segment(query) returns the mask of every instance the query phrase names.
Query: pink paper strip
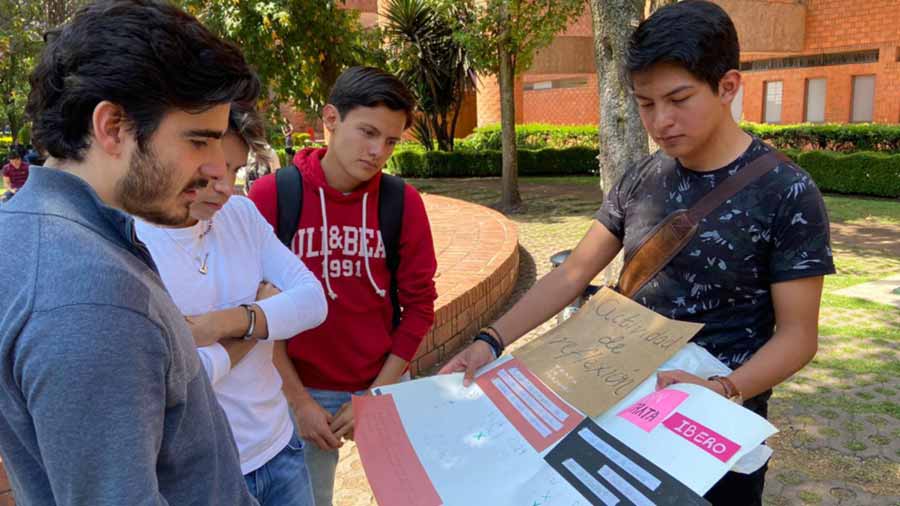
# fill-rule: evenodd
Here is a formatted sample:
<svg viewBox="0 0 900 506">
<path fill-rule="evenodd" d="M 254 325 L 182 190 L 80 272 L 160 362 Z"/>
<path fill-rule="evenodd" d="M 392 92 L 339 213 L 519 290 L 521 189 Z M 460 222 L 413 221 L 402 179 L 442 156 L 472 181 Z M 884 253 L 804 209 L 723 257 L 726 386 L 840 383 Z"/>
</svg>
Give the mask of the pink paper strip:
<svg viewBox="0 0 900 506">
<path fill-rule="evenodd" d="M 355 421 L 355 440 L 365 472 L 379 506 L 441 506 L 442 502 L 411 444 L 402 423 L 391 394 L 377 396 L 356 396 L 352 398 Z"/>
<path fill-rule="evenodd" d="M 727 462 L 732 456 L 740 450 L 741 446 L 699 423 L 686 417 L 679 413 L 675 413 L 663 422 L 663 425 L 701 449 L 723 462 Z"/>
<path fill-rule="evenodd" d="M 646 396 L 633 405 L 618 413 L 619 416 L 633 423 L 646 432 L 650 432 L 673 412 L 688 396 L 686 392 L 670 389 L 663 389 Z"/>
</svg>

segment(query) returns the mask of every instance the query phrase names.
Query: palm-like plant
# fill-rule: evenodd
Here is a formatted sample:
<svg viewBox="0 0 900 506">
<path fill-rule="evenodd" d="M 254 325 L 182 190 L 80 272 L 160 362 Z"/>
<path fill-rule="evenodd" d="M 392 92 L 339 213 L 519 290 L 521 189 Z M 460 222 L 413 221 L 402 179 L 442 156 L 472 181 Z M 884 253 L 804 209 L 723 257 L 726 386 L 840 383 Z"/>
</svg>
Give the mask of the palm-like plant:
<svg viewBox="0 0 900 506">
<path fill-rule="evenodd" d="M 452 151 L 457 122 L 464 97 L 476 84 L 476 76 L 465 49 L 455 40 L 448 17 L 457 14 L 439 7 L 433 0 L 391 0 L 386 13 L 387 22 L 384 31 L 387 47 L 396 73 L 416 95 L 421 113 L 414 128 L 414 135 L 425 148 Z"/>
</svg>

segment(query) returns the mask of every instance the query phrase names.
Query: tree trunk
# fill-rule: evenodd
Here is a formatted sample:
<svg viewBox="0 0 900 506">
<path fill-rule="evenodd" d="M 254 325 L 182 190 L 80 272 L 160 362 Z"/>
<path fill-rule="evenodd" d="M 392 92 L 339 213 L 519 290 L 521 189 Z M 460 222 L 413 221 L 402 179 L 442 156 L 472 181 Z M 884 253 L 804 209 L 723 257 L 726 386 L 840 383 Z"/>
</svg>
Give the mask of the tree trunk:
<svg viewBox="0 0 900 506">
<path fill-rule="evenodd" d="M 676 3 L 680 0 L 649 0 L 649 13 L 651 14 L 660 8 L 666 5 Z"/>
<path fill-rule="evenodd" d="M 12 137 L 12 146 L 18 146 L 19 144 L 18 137 L 19 131 L 22 125 L 18 117 L 11 111 L 7 115 L 7 121 L 9 125 Z"/>
<path fill-rule="evenodd" d="M 66 0 L 45 0 L 45 12 L 48 28 L 55 28 L 64 22 L 68 17 L 69 12 L 69 7 Z"/>
<path fill-rule="evenodd" d="M 636 103 L 631 94 L 623 64 L 629 36 L 643 16 L 645 2 L 641 0 L 590 0 L 594 37 L 594 52 L 598 75 L 600 102 L 599 145 L 600 153 L 598 158 L 601 178 L 601 189 L 605 193 L 632 163 L 647 155 L 647 135 L 641 123 Z M 617 277 L 622 265 L 621 254 L 605 271 L 606 281 L 610 282 Z"/>
<path fill-rule="evenodd" d="M 502 211 L 507 212 L 515 211 L 521 203 L 521 199 L 518 188 L 517 157 L 515 126 L 515 65 L 511 54 L 501 48 L 500 57 L 500 66 L 499 79 L 501 102 L 501 129 L 502 151 L 502 189 L 500 207 Z"/>
</svg>

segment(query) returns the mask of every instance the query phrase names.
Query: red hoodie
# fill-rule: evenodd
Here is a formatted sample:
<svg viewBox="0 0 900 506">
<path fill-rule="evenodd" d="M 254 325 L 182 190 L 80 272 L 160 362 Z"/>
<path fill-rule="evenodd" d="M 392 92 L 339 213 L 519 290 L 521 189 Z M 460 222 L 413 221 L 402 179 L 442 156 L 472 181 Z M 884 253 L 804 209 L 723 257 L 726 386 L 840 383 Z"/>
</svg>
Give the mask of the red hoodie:
<svg viewBox="0 0 900 506">
<path fill-rule="evenodd" d="M 404 312 L 398 328 L 391 332 L 390 276 L 378 221 L 380 173 L 348 195 L 328 186 L 321 165 L 326 149 L 304 149 L 295 155 L 294 164 L 300 170 L 303 180 L 303 207 L 297 233 L 292 241 L 292 249 L 321 280 L 328 299 L 328 317 L 319 327 L 300 334 L 289 341 L 288 352 L 304 385 L 312 388 L 341 391 L 357 391 L 369 388 L 391 352 L 406 361 L 411 360 L 433 322 L 434 314 L 436 260 L 430 227 L 421 197 L 411 185 L 406 185 L 399 248 L 400 263 L 397 274 L 399 300 Z M 275 227 L 277 223 L 277 199 L 275 175 L 270 174 L 256 181 L 249 194 L 266 220 Z M 328 226 L 328 248 L 322 248 L 323 220 Z M 326 257 L 330 268 L 323 271 Z"/>
</svg>

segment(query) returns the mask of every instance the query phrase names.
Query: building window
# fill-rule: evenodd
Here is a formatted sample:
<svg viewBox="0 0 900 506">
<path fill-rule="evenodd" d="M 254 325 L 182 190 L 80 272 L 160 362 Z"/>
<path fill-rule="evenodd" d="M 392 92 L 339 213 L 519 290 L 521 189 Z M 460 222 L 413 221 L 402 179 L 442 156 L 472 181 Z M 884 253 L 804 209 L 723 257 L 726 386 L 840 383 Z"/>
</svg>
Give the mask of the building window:
<svg viewBox="0 0 900 506">
<path fill-rule="evenodd" d="M 852 96 L 851 122 L 871 122 L 873 118 L 875 83 L 875 75 L 866 75 L 862 76 L 853 76 Z"/>
<path fill-rule="evenodd" d="M 779 69 L 816 67 L 838 65 L 873 63 L 878 62 L 880 53 L 878 49 L 849 52 L 821 54 L 748 61 L 740 63 L 740 70 L 745 72 L 778 70 Z"/>
<path fill-rule="evenodd" d="M 826 78 L 817 78 L 806 80 L 805 113 L 804 121 L 812 123 L 821 123 L 825 121 L 826 85 Z"/>
<path fill-rule="evenodd" d="M 733 100 L 731 104 L 731 111 L 733 119 L 737 122 L 739 122 L 742 120 L 743 112 L 743 105 L 744 87 L 745 86 L 741 85 Z"/>
<path fill-rule="evenodd" d="M 587 86 L 588 82 L 587 78 L 567 78 L 548 81 L 539 81 L 524 83 L 523 88 L 524 91 L 536 91 L 554 89 L 571 88 L 575 88 Z"/>
<path fill-rule="evenodd" d="M 765 123 L 781 123 L 782 107 L 783 85 L 782 81 L 771 81 L 764 83 L 764 95 L 765 99 L 763 115 Z"/>
</svg>

